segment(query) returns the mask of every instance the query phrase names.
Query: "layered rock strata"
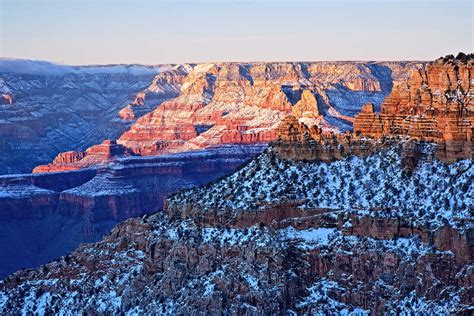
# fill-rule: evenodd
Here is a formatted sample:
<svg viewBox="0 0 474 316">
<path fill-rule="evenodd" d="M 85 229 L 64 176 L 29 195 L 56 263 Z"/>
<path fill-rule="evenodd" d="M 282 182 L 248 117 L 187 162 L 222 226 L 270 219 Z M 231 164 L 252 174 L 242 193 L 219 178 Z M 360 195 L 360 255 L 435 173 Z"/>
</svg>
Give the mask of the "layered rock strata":
<svg viewBox="0 0 474 316">
<path fill-rule="evenodd" d="M 0 176 L 0 231 L 5 232 L 0 241 L 0 252 L 4 255 L 0 267 L 0 277 L 24 267 L 32 267 L 43 264 L 76 248 L 80 243 L 96 241 L 117 223 L 131 217 L 155 211 L 161 208 L 167 195 L 183 188 L 206 183 L 232 171 L 247 160 L 263 150 L 264 146 L 225 146 L 204 151 L 189 153 L 185 155 L 168 155 L 148 158 L 136 157 L 121 158 L 106 166 L 65 172 Z M 76 159 L 76 154 L 68 154 L 60 157 L 61 161 L 70 162 Z"/>
<path fill-rule="evenodd" d="M 61 152 L 72 151 L 85 151 L 85 149 L 106 139 L 115 139 L 130 127 L 131 121 L 123 121 L 116 115 L 125 104 L 134 100 L 135 94 L 147 87 L 156 75 L 166 70 L 162 67 L 132 66 L 117 66 L 119 65 L 73 67 L 54 65 L 43 62 L 0 59 L 0 65 L 2 69 L 8 68 L 8 72 L 0 72 L 0 95 L 0 116 L 0 174 L 28 173 L 36 166 L 50 162 Z M 164 100 L 176 97 L 174 88 L 150 96 L 148 104 L 140 108 L 145 110 L 142 114 L 150 111 Z"/>
<path fill-rule="evenodd" d="M 115 141 L 111 140 L 105 140 L 99 145 L 95 145 L 89 148 L 84 152 L 72 151 L 58 154 L 51 164 L 38 166 L 33 169 L 33 173 L 55 172 L 77 170 L 91 166 L 97 166 L 105 163 L 109 163 L 120 157 L 125 157 L 135 155 L 132 151 L 124 146 L 119 144 Z"/>
<path fill-rule="evenodd" d="M 371 101 L 379 104 L 395 82 L 406 82 L 407 73 L 423 64 L 414 62 L 408 63 L 311 62 L 309 63 L 219 63 L 175 66 L 157 75 L 150 86 L 137 94 L 134 101 L 122 109 L 119 114 L 122 119 L 128 122 L 134 122 L 130 129 L 118 137 L 117 143 L 126 147 L 136 154 L 146 156 L 188 151 L 226 144 L 243 144 L 266 143 L 276 139 L 276 129 L 281 120 L 290 114 L 319 126 L 326 130 L 345 130 L 351 128 L 353 114 L 360 109 L 361 101 Z M 58 164 L 54 163 L 37 168 L 34 172 L 42 172 L 74 169 L 88 166 L 88 163 Z M 177 98 L 163 102 L 159 107 L 150 108 L 156 91 L 163 89 L 177 93 Z"/>
<path fill-rule="evenodd" d="M 293 116 L 287 116 L 277 128 L 277 140 L 272 143 L 275 152 L 282 157 L 291 160 L 314 161 L 323 161 L 328 162 L 341 159 L 349 155 L 366 156 L 396 144 L 400 139 L 395 137 L 376 140 L 365 138 L 349 132 L 344 133 L 340 133 L 336 131 L 326 131 L 316 125 L 307 125 Z"/>
<path fill-rule="evenodd" d="M 450 55 L 439 59 L 414 73 L 406 83 L 396 85 L 390 94 L 383 102 L 380 114 L 375 113 L 372 105 L 365 105 L 360 114 L 355 117 L 354 132 L 364 135 L 378 138 L 384 135 L 402 135 L 439 143 L 440 152 L 448 162 L 465 157 L 473 157 L 474 102 L 473 80 L 471 76 L 474 54 L 465 55 L 461 53 L 456 57 Z"/>
</svg>

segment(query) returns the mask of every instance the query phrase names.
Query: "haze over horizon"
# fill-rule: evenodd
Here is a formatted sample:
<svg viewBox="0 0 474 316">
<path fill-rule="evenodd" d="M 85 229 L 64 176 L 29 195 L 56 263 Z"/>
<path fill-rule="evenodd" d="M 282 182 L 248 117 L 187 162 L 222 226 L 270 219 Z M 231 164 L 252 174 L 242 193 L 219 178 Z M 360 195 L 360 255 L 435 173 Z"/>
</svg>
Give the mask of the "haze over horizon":
<svg viewBox="0 0 474 316">
<path fill-rule="evenodd" d="M 235 0 L 222 1 L 208 0 L 198 4 L 192 1 L 104 0 L 100 1 L 20 0 L 0 0 L 1 21 L 0 57 L 50 61 L 70 65 L 117 64 L 160 64 L 206 62 L 306 61 L 359 60 L 432 60 L 447 54 L 468 53 L 473 51 L 473 1 L 458 0 L 433 2 L 423 0 L 413 1 L 357 1 L 343 0 L 330 2 L 297 0 L 290 4 L 279 1 L 256 0 L 252 1 Z"/>
</svg>

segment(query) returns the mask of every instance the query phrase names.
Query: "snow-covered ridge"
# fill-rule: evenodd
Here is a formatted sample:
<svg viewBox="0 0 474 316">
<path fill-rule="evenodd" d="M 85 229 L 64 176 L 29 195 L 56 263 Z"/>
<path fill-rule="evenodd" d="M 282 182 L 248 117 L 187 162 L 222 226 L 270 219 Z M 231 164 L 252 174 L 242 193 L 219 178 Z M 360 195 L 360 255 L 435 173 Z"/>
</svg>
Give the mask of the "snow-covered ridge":
<svg viewBox="0 0 474 316">
<path fill-rule="evenodd" d="M 255 210 L 264 209 L 268 205 L 281 203 L 287 201 L 301 201 L 301 209 L 325 208 L 353 212 L 362 215 L 368 215 L 368 210 L 387 209 L 386 217 L 412 217 L 417 225 L 431 224 L 435 227 L 443 226 L 447 222 L 456 227 L 459 221 L 466 225 L 472 225 L 472 210 L 474 206 L 474 160 L 468 159 L 448 165 L 434 159 L 423 160 L 410 176 L 403 172 L 402 157 L 398 148 L 387 150 L 381 151 L 366 157 L 350 156 L 332 163 L 316 162 L 300 162 L 281 159 L 271 149 L 253 160 L 239 171 L 206 187 L 183 191 L 169 198 L 169 205 L 177 208 L 181 205 L 190 205 L 202 212 L 211 212 L 215 210 Z M 424 148 L 428 151 L 433 149 Z"/>
<path fill-rule="evenodd" d="M 78 66 L 66 65 L 45 61 L 7 58 L 0 58 L 0 73 L 13 73 L 37 75 L 62 75 L 71 73 L 76 74 L 82 73 L 85 74 L 122 74 L 122 73 L 134 75 L 153 75 L 170 68 L 169 66 L 154 65 L 124 64 L 100 65 L 92 65 Z"/>
</svg>

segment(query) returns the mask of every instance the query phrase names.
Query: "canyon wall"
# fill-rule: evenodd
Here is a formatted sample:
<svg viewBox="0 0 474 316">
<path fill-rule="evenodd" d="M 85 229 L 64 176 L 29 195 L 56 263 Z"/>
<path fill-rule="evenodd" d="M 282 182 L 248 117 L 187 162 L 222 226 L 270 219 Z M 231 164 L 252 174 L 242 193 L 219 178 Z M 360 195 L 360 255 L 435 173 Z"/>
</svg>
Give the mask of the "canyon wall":
<svg viewBox="0 0 474 316">
<path fill-rule="evenodd" d="M 451 55 L 437 59 L 436 61 L 427 65 L 425 69 L 416 70 L 407 82 L 395 85 L 392 91 L 382 103 L 380 114 L 375 113 L 373 105 L 369 104 L 363 107 L 361 113 L 356 116 L 354 122 L 354 133 L 379 138 L 384 135 L 396 135 L 413 137 L 421 140 L 432 141 L 439 143 L 440 156 L 444 156 L 445 161 L 452 161 L 465 157 L 472 157 L 473 153 L 474 107 L 474 83 L 472 77 L 473 54 L 466 55 L 461 53 L 455 57 Z"/>
<path fill-rule="evenodd" d="M 115 141 L 137 155 L 150 156 L 201 149 L 224 144 L 243 144 L 266 143 L 276 139 L 276 129 L 281 120 L 290 114 L 312 124 L 316 123 L 325 130 L 347 130 L 352 128 L 353 117 L 365 102 L 373 102 L 379 105 L 394 84 L 406 82 L 409 72 L 423 66 L 421 62 L 331 62 L 283 63 L 223 63 L 178 65 L 157 75 L 150 86 L 136 94 L 135 100 L 120 110 L 119 117 L 123 120 L 134 124 Z M 106 163 L 107 159 L 89 158 L 86 150 L 80 154 L 83 158 L 69 162 L 61 158 L 62 154 L 52 163 L 35 168 L 34 172 L 46 172 L 84 168 L 94 164 Z M 162 90 L 171 91 L 178 96 L 157 106 L 150 107 L 154 102 L 154 96 Z"/>
<path fill-rule="evenodd" d="M 17 175 L 8 175 L 0 176 L 0 229 L 2 233 L 0 248 L 3 258 L 0 267 L 0 278 L 21 268 L 37 266 L 75 249 L 80 243 L 97 241 L 116 224 L 130 217 L 138 216 L 159 210 L 168 194 L 173 193 L 181 189 L 206 183 L 231 172 L 246 161 L 263 150 L 264 146 L 225 146 L 204 151 L 144 158 L 140 157 L 121 158 L 106 167 L 85 169 L 75 171 Z"/>
<path fill-rule="evenodd" d="M 50 64 L 44 62 L 20 60 L 0 59 L 0 102 L 0 174 L 25 173 L 30 172 L 36 165 L 49 163 L 60 152 L 75 150 L 81 151 L 106 139 L 115 139 L 131 126 L 132 120 L 121 120 L 118 114 L 125 104 L 133 103 L 137 93 L 148 87 L 152 90 L 155 80 L 159 81 L 162 89 L 148 93 L 149 102 L 140 108 L 139 115 L 150 111 L 164 100 L 175 97 L 179 88 L 179 75 L 168 66 L 111 65 L 105 66 L 88 66 L 74 67 Z M 165 70 L 174 75 L 167 82 L 161 73 Z"/>
<path fill-rule="evenodd" d="M 361 156 L 376 152 L 399 142 L 405 142 L 406 155 L 411 157 L 408 161 L 418 160 L 417 144 L 421 142 L 430 142 L 436 144 L 436 158 L 448 162 L 473 157 L 474 103 L 473 82 L 471 78 L 473 55 L 460 54 L 456 57 L 447 56 L 427 65 L 426 70 L 422 69 L 414 72 L 409 80 L 403 83 L 398 83 L 382 103 L 380 114 L 376 110 L 377 106 L 372 103 L 365 104 L 353 120 L 354 131 L 343 133 L 325 128 L 318 122 L 309 121 L 293 116 L 287 116 L 275 130 L 278 136 L 273 145 L 280 155 L 293 160 L 314 160 L 329 161 L 339 159 L 350 154 Z"/>
</svg>

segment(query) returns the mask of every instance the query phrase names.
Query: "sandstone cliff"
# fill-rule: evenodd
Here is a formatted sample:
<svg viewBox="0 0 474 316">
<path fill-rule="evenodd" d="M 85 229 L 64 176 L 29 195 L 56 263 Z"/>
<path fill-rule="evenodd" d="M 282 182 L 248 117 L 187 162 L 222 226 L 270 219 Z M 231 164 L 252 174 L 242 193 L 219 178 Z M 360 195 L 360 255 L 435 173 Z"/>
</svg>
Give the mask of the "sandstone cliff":
<svg viewBox="0 0 474 316">
<path fill-rule="evenodd" d="M 104 140 L 101 144 L 90 147 L 84 152 L 71 151 L 58 154 L 51 164 L 38 166 L 33 169 L 33 173 L 54 172 L 77 170 L 91 166 L 95 166 L 106 163 L 110 163 L 120 157 L 127 157 L 135 154 L 129 149 L 111 140 Z"/>
<path fill-rule="evenodd" d="M 383 101 L 380 114 L 375 113 L 373 105 L 366 105 L 360 114 L 355 117 L 354 126 L 354 132 L 377 138 L 383 135 L 404 135 L 439 143 L 440 152 L 448 162 L 465 157 L 473 157 L 474 101 L 473 82 L 471 76 L 474 54 L 465 55 L 461 53 L 456 57 L 450 55 L 439 59 L 414 73 L 406 83 L 395 85 L 389 96 Z"/>
</svg>

